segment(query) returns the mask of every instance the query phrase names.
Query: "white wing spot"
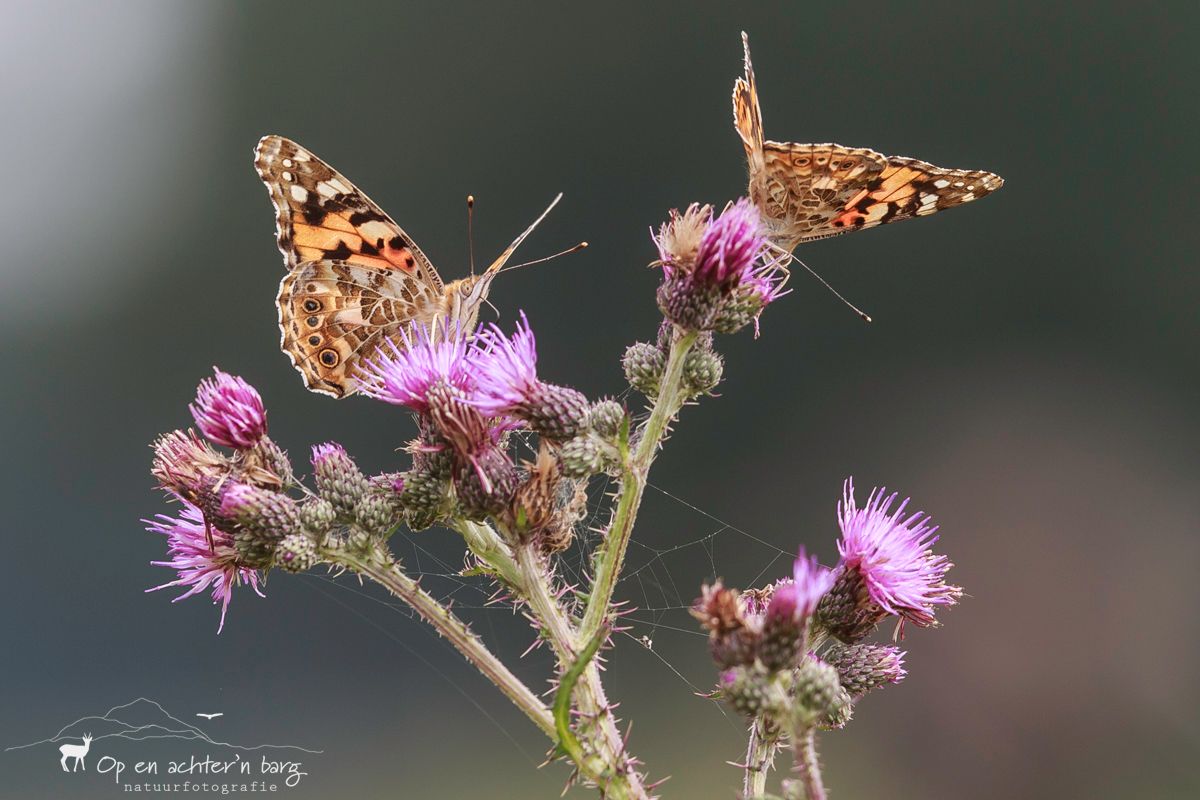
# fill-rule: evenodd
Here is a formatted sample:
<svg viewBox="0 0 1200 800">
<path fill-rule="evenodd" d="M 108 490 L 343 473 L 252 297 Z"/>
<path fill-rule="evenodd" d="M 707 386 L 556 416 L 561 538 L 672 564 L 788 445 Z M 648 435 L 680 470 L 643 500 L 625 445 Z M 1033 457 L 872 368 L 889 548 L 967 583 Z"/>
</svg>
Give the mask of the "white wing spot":
<svg viewBox="0 0 1200 800">
<path fill-rule="evenodd" d="M 294 177 L 292 173 L 287 171 L 284 171 L 281 173 L 284 180 L 289 182 L 294 180 Z"/>
<path fill-rule="evenodd" d="M 282 160 L 282 164 L 285 168 L 289 168 L 293 166 L 293 163 L 291 159 L 286 158 Z"/>
<path fill-rule="evenodd" d="M 293 199 L 298 202 L 304 202 L 308 196 L 308 192 L 303 187 L 296 185 L 292 185 L 290 189 L 290 193 Z"/>
<path fill-rule="evenodd" d="M 948 187 L 951 182 L 945 179 L 941 179 L 934 182 L 934 187 L 941 189 Z"/>
</svg>

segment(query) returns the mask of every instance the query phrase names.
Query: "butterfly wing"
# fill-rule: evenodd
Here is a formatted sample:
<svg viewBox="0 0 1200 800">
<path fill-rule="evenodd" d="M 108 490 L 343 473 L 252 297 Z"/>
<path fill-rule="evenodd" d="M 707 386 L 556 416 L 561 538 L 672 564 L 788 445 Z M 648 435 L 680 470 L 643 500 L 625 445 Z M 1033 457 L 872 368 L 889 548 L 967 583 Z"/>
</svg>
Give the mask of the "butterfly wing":
<svg viewBox="0 0 1200 800">
<path fill-rule="evenodd" d="M 1001 188 L 1004 180 L 990 172 L 947 169 L 910 158 L 884 156 L 867 148 L 849 148 L 835 144 L 804 144 L 764 141 L 761 114 L 747 36 L 743 32 L 745 75 L 734 83 L 733 100 L 735 127 L 747 153 L 750 197 L 756 203 L 774 243 L 789 252 L 800 243 L 919 216 L 924 216 L 974 200 Z"/>
<path fill-rule="evenodd" d="M 301 375 L 310 390 L 341 398 L 357 389 L 356 367 L 365 359 L 369 359 L 386 339 L 395 341 L 395 334 L 412 319 L 427 322 L 438 313 L 438 297 L 420 289 L 412 279 L 393 270 L 379 269 L 344 260 L 324 260 L 301 263 L 281 280 L 277 301 L 281 334 L 281 348 Z"/>
<path fill-rule="evenodd" d="M 432 318 L 443 295 L 444 285 L 433 265 L 406 233 L 356 186 L 308 150 L 294 142 L 276 135 L 262 138 L 255 151 L 255 168 L 267 187 L 276 210 L 278 244 L 289 272 L 281 283 L 277 300 L 282 348 L 311 390 L 342 398 L 355 390 L 354 368 L 408 320 Z"/>
</svg>

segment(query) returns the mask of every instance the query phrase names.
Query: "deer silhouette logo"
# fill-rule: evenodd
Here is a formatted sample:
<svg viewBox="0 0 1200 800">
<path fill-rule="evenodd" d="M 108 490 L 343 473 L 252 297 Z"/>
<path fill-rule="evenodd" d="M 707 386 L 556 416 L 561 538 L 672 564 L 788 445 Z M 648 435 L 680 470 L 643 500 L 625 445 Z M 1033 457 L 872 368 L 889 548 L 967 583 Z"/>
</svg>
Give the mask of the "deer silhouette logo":
<svg viewBox="0 0 1200 800">
<path fill-rule="evenodd" d="M 60 750 L 62 757 L 60 762 L 64 771 L 76 771 L 82 765 L 85 772 L 86 770 L 84 759 L 90 748 L 90 744 L 92 740 L 93 736 L 89 733 L 83 735 L 82 739 L 83 745 L 71 744 L 64 744 L 60 746 Z M 72 757 L 75 758 L 74 769 L 68 770 L 67 765 L 67 760 Z"/>
</svg>

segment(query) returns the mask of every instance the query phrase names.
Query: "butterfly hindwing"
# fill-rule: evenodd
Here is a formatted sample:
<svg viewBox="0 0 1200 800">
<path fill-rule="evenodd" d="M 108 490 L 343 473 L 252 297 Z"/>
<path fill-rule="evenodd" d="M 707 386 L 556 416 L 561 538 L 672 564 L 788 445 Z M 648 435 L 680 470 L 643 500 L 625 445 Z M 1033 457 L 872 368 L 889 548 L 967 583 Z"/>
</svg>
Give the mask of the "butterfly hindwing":
<svg viewBox="0 0 1200 800">
<path fill-rule="evenodd" d="M 338 397 L 354 392 L 356 384 L 355 369 L 362 360 L 370 358 L 385 338 L 393 339 L 402 326 L 412 320 L 427 322 L 438 312 L 438 297 L 425 290 L 412 278 L 397 271 L 374 269 L 350 261 L 325 260 L 298 264 L 281 282 L 278 297 L 281 348 L 304 378 L 307 388 Z"/>
</svg>

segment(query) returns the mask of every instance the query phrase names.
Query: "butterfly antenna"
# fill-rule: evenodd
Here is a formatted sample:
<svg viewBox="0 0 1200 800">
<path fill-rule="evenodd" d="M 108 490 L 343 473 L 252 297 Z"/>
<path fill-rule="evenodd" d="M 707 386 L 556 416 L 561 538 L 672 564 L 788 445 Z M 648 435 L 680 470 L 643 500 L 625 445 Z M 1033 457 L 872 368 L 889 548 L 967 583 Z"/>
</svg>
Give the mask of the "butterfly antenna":
<svg viewBox="0 0 1200 800">
<path fill-rule="evenodd" d="M 468 229 L 469 254 L 470 268 L 470 275 L 474 276 L 475 272 L 473 238 L 473 215 L 474 199 L 473 195 L 467 195 Z"/>
<path fill-rule="evenodd" d="M 801 266 L 836 297 L 859 316 L 864 321 L 868 323 L 873 322 L 872 317 L 860 309 L 848 300 L 833 287 L 821 276 L 801 260 L 793 254 L 789 253 L 785 253 L 789 261 L 793 261 L 797 263 Z"/>
<path fill-rule="evenodd" d="M 505 272 L 528 266 L 546 262 L 554 259 L 558 257 L 568 255 L 582 250 L 588 248 L 588 242 L 582 241 L 572 247 L 545 257 L 514 265 L 504 267 L 498 272 Z"/>
</svg>

